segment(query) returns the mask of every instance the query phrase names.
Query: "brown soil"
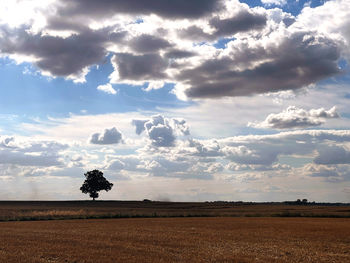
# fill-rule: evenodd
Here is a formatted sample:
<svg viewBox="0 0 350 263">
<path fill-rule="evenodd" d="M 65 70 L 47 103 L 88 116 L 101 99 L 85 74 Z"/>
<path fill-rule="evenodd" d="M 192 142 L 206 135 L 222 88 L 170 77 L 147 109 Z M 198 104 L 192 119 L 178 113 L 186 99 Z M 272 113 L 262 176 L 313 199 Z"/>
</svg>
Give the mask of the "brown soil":
<svg viewBox="0 0 350 263">
<path fill-rule="evenodd" d="M 103 263 L 116 262 L 350 262 L 350 220 L 334 218 L 237 218 L 220 217 L 222 218 L 159 218 L 129 219 L 75 220 L 56 221 L 0 222 L 0 262 L 21 262 L 25 263 L 34 262 L 99 262 Z"/>
</svg>

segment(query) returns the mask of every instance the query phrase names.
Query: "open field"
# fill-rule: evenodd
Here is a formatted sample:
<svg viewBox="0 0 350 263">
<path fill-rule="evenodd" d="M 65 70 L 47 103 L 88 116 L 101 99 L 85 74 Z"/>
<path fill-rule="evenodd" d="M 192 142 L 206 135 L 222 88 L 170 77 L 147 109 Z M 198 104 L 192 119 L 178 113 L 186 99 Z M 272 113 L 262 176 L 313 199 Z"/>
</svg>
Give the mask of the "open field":
<svg viewBox="0 0 350 263">
<path fill-rule="evenodd" d="M 222 218 L 139 218 L 117 219 L 80 220 L 16 222 L 0 222 L 0 262 L 21 262 L 26 263 L 37 262 L 74 262 L 78 263 L 99 262 L 107 263 L 112 262 L 350 262 L 350 219 L 330 218 L 239 218 L 220 217 Z"/>
<path fill-rule="evenodd" d="M 12 201 L 2 201 L 0 204 L 0 221 L 21 220 L 29 220 L 62 219 L 107 218 L 146 217 L 189 217 L 193 216 L 202 217 L 223 217 L 227 216 L 232 217 L 337 217 L 350 218 L 350 205 L 323 205 L 317 204 L 299 205 L 279 203 L 242 203 L 224 202 L 190 203 L 168 202 L 117 201 Z"/>
</svg>

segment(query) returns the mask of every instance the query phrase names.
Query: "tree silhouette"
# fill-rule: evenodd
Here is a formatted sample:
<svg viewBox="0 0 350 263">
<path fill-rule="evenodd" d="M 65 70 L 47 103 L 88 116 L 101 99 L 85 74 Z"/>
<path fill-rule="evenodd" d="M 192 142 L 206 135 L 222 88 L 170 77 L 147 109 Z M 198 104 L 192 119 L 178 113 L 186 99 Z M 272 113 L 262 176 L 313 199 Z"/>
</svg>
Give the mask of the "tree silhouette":
<svg viewBox="0 0 350 263">
<path fill-rule="evenodd" d="M 108 191 L 112 189 L 113 185 L 113 184 L 108 181 L 103 175 L 103 172 L 102 172 L 98 170 L 91 170 L 93 171 L 89 171 L 83 175 L 86 177 L 86 178 L 83 184 L 80 188 L 81 191 L 85 194 L 89 193 L 90 197 L 94 200 L 99 197 L 99 193 L 98 192 L 102 190 Z"/>
</svg>

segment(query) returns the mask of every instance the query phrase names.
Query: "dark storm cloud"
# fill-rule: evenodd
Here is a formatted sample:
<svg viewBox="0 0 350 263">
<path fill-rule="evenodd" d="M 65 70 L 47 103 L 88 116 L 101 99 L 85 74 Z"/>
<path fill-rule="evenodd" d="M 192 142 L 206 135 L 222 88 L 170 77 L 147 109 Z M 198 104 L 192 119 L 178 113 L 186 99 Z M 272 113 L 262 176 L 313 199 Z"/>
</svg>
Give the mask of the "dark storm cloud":
<svg viewBox="0 0 350 263">
<path fill-rule="evenodd" d="M 112 59 L 116 65 L 120 80 L 135 80 L 142 81 L 150 79 L 161 79 L 166 77 L 164 71 L 167 67 L 168 64 L 166 60 L 162 58 L 159 54 L 154 53 L 150 54 L 139 55 L 135 55 L 128 53 L 117 53 Z"/>
<path fill-rule="evenodd" d="M 109 34 L 107 30 L 92 31 L 92 30 L 85 31 L 79 34 L 74 34 L 66 38 L 37 34 L 33 35 L 28 33 L 24 28 L 13 31 L 6 30 L 2 27 L 1 32 L 6 36 L 0 39 L 0 52 L 6 54 L 12 54 L 33 56 L 38 60 L 34 63 L 42 70 L 50 72 L 53 76 L 66 76 L 80 74 L 84 68 L 102 61 L 107 54 L 107 52 L 104 46 L 107 42 L 116 40 L 123 37 L 123 33 L 115 33 Z"/>
<path fill-rule="evenodd" d="M 128 42 L 128 44 L 134 51 L 142 53 L 146 53 L 158 51 L 158 50 L 170 47 L 172 45 L 166 40 L 155 36 L 144 34 L 142 34 Z"/>
<path fill-rule="evenodd" d="M 251 50 L 244 48 L 235 52 L 232 57 L 227 56 L 220 58 L 208 60 L 195 68 L 184 70 L 177 76 L 177 80 L 190 86 L 185 92 L 188 97 L 193 98 L 211 98 L 229 96 L 243 96 L 275 91 L 297 89 L 323 79 L 340 73 L 337 62 L 340 57 L 340 50 L 335 42 L 324 37 L 317 37 L 310 36 L 308 32 L 302 33 L 298 32 L 283 40 L 280 44 L 272 45 L 266 48 L 258 48 Z M 231 68 L 237 65 L 264 61 L 264 58 L 268 62 L 263 62 L 252 68 L 240 70 L 232 70 Z M 244 55 L 247 50 L 247 56 Z"/>
<path fill-rule="evenodd" d="M 141 0 L 131 0 L 127 1 L 123 0 L 61 0 L 62 5 L 60 7 L 59 14 L 63 16 L 81 15 L 89 18 L 94 17 L 105 17 L 117 14 L 146 14 L 144 15 L 152 14 L 156 14 L 163 17 L 172 18 L 198 18 L 209 14 L 222 8 L 222 1 L 218 0 L 155 0 L 139 1 Z"/>
</svg>

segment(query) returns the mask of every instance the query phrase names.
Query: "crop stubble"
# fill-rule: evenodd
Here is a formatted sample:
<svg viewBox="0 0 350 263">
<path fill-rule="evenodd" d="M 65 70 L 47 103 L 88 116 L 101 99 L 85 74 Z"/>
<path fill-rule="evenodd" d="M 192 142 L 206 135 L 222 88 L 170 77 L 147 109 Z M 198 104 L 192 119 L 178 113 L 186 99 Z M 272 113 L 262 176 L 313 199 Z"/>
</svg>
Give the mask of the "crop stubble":
<svg viewBox="0 0 350 263">
<path fill-rule="evenodd" d="M 190 203 L 168 202 L 116 201 L 97 201 L 93 202 L 85 201 L 0 201 L 0 221 L 25 220 L 63 219 L 108 218 L 151 217 L 185 217 L 192 216 L 199 217 L 203 216 L 208 217 L 217 217 L 221 216 L 238 217 L 333 217 L 339 217 L 350 218 L 350 207 L 348 204 L 336 205 L 321 205 L 317 204 L 297 205 L 288 205 L 281 203 L 266 203 L 214 202 Z"/>
<path fill-rule="evenodd" d="M 58 221 L 7 222 L 0 222 L 0 262 L 87 262 L 223 262 L 350 262 L 350 219 L 328 218 L 145 218 L 133 219 L 72 220 Z"/>
</svg>

